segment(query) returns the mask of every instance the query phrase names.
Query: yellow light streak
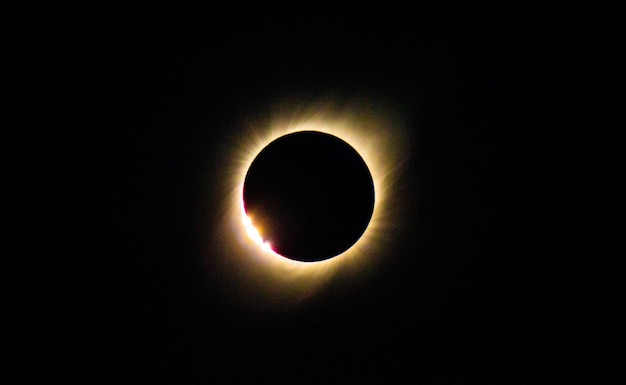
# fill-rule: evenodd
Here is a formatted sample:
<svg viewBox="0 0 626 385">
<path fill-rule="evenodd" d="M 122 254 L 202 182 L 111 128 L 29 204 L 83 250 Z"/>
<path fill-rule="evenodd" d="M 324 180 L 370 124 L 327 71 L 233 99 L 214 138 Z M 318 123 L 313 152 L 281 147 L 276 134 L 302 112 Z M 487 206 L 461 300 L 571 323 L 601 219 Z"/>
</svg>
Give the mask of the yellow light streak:
<svg viewBox="0 0 626 385">
<path fill-rule="evenodd" d="M 243 216 L 242 214 L 242 221 L 248 235 L 252 240 L 259 244 L 263 251 L 268 252 L 274 252 L 269 242 L 264 240 L 257 229 L 253 224 L 251 219 L 246 215 L 245 211 L 242 207 Z"/>
</svg>

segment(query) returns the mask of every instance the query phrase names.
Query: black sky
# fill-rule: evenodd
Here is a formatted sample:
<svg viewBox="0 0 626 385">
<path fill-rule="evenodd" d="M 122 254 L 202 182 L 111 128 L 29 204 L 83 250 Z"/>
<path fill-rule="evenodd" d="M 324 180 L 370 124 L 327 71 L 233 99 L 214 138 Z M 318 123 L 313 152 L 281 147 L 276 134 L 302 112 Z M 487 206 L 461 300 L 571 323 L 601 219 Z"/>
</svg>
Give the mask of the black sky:
<svg viewBox="0 0 626 385">
<path fill-rule="evenodd" d="M 588 383 L 619 383 L 623 375 L 623 326 L 618 321 L 623 309 L 618 270 L 608 267 L 604 245 L 592 244 L 587 214 L 608 215 L 601 199 L 590 205 L 588 192 L 611 172 L 592 163 L 613 161 L 617 144 L 596 142 L 605 127 L 619 127 L 614 111 L 624 103 L 623 30 L 615 9 L 445 9 L 382 7 L 358 2 L 352 6 L 289 5 L 251 8 L 243 4 L 184 8 L 32 3 L 9 5 L 5 14 L 3 91 L 7 95 L 3 148 L 8 208 L 3 215 L 7 224 L 5 340 L 7 384 L 38 383 L 51 379 L 162 384 L 300 383 L 555 384 L 574 377 Z M 411 132 L 410 157 L 403 170 L 403 186 L 412 193 L 393 256 L 359 286 L 336 281 L 310 302 L 283 311 L 250 309 L 229 302 L 220 280 L 204 271 L 205 245 L 219 220 L 215 195 L 221 192 L 215 172 L 225 161 L 217 155 L 246 119 L 264 115 L 273 102 L 287 97 L 310 104 L 329 95 L 340 104 L 355 99 L 382 100 L 406 121 Z M 607 201 L 615 190 L 601 191 Z"/>
</svg>

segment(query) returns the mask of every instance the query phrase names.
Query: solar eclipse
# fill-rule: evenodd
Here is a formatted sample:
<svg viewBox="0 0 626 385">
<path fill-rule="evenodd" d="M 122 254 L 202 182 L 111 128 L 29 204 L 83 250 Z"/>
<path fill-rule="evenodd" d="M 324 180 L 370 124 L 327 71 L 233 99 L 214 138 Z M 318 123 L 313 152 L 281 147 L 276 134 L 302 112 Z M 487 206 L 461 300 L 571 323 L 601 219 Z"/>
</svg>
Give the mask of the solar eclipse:
<svg viewBox="0 0 626 385">
<path fill-rule="evenodd" d="M 215 178 L 222 182 L 220 190 L 211 189 L 210 202 L 223 209 L 222 220 L 212 228 L 212 241 L 207 244 L 205 265 L 218 287 L 248 306 L 275 305 L 281 307 L 314 296 L 332 280 L 356 283 L 364 279 L 392 254 L 402 228 L 409 197 L 402 177 L 403 163 L 408 153 L 408 139 L 402 117 L 394 113 L 392 109 L 366 101 L 335 102 L 322 100 L 306 105 L 292 100 L 271 107 L 271 114 L 249 118 L 231 130 L 231 136 L 223 139 L 217 157 Z"/>
</svg>

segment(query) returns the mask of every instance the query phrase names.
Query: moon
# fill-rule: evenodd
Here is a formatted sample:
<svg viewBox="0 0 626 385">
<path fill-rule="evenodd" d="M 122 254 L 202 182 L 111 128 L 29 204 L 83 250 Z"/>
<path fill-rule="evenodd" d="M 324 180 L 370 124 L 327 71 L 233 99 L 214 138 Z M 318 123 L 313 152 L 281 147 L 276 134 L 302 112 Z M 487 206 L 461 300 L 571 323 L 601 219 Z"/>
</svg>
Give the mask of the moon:
<svg viewBox="0 0 626 385">
<path fill-rule="evenodd" d="M 283 136 L 271 142 L 257 156 L 248 169 L 243 188 L 243 203 L 245 212 L 261 243 L 277 254 L 295 261 L 314 262 L 325 260 L 343 253 L 356 243 L 366 230 L 374 211 L 375 193 L 372 176 L 364 160 L 354 148 L 344 141 L 330 134 L 316 131 L 300 131 Z"/>
</svg>

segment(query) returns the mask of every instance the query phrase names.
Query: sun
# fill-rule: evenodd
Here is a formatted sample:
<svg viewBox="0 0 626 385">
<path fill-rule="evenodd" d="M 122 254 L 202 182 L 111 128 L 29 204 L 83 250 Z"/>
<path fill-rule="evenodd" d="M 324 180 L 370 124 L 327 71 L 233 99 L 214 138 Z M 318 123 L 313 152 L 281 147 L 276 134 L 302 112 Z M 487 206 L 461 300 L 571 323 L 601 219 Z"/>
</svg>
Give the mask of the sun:
<svg viewBox="0 0 626 385">
<path fill-rule="evenodd" d="M 388 256 L 394 245 L 394 236 L 402 222 L 396 204 L 403 199 L 397 187 L 402 180 L 402 165 L 408 154 L 407 133 L 398 116 L 391 113 L 389 108 L 356 101 L 345 104 L 341 108 L 327 99 L 306 106 L 292 102 L 274 106 L 271 118 L 247 121 L 232 137 L 223 151 L 223 187 L 220 193 L 225 210 L 223 219 L 215 233 L 214 247 L 209 247 L 213 260 L 209 261 L 209 268 L 220 276 L 226 285 L 235 289 L 229 294 L 248 302 L 278 304 L 295 303 L 315 295 L 332 277 L 345 276 L 357 281 Z M 249 167 L 260 151 L 273 141 L 285 135 L 301 131 L 315 131 L 329 134 L 343 140 L 355 149 L 364 160 L 372 176 L 376 198 L 372 216 L 365 232 L 353 246 L 341 254 L 329 259 L 313 262 L 304 262 L 288 259 L 274 252 L 271 244 L 261 237 L 263 229 L 255 227 L 254 218 L 247 217 L 243 203 L 243 184 Z"/>
<path fill-rule="evenodd" d="M 243 208 L 243 197 L 242 200 L 242 223 L 245 229 L 247 234 L 250 238 L 252 240 L 258 244 L 264 252 L 272 253 L 276 254 L 272 248 L 270 242 L 264 240 L 261 235 L 259 231 L 253 223 L 249 216 L 245 213 L 245 208 Z"/>
</svg>

